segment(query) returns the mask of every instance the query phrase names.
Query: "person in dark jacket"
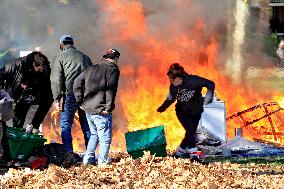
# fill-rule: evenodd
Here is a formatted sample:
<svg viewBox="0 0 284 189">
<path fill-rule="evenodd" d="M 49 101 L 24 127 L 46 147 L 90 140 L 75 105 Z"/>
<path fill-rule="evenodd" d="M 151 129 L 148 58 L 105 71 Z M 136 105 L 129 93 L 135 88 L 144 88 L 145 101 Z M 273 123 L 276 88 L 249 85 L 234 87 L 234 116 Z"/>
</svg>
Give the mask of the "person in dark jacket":
<svg viewBox="0 0 284 189">
<path fill-rule="evenodd" d="M 177 63 L 173 63 L 170 67 L 167 74 L 170 82 L 170 90 L 167 99 L 163 103 L 157 110 L 159 112 L 164 112 L 171 104 L 177 100 L 176 107 L 176 114 L 178 119 L 184 128 L 186 132 L 184 137 L 179 147 L 177 148 L 176 153 L 177 156 L 183 156 L 198 151 L 196 146 L 195 135 L 201 115 L 203 111 L 203 105 L 211 102 L 214 94 L 215 85 L 213 81 L 200 77 L 196 75 L 191 75 L 185 72 L 183 67 Z M 203 87 L 207 87 L 207 92 L 204 99 L 201 93 Z"/>
<path fill-rule="evenodd" d="M 92 66 L 78 76 L 74 83 L 74 89 L 76 100 L 85 111 L 87 116 L 88 121 L 91 133 L 90 140 L 83 158 L 83 164 L 86 165 L 91 164 L 95 157 L 95 153 L 97 145 L 99 145 L 98 165 L 101 165 L 109 163 L 108 155 L 112 138 L 112 112 L 115 107 L 115 100 L 120 72 L 117 64 L 120 54 L 116 49 L 110 49 L 103 57 L 102 61 L 98 64 Z"/>
<path fill-rule="evenodd" d="M 65 34 L 60 37 L 60 46 L 61 52 L 55 56 L 51 65 L 51 75 L 50 77 L 53 96 L 55 103 L 55 108 L 61 112 L 60 120 L 60 124 L 62 141 L 66 151 L 69 155 L 66 156 L 72 158 L 74 154 L 73 151 L 72 139 L 71 130 L 73 126 L 73 122 L 76 110 L 78 110 L 79 119 L 82 131 L 83 131 L 85 142 L 86 148 L 88 143 L 90 135 L 90 131 L 86 117 L 85 112 L 81 109 L 76 101 L 73 90 L 74 81 L 87 67 L 92 65 L 92 62 L 90 58 L 82 52 L 75 48 L 73 38 L 69 34 Z"/>
<path fill-rule="evenodd" d="M 50 67 L 49 62 L 46 56 L 39 52 L 33 52 L 26 56 L 16 59 L 13 61 L 8 63 L 0 69 L 0 81 L 4 90 L 13 98 L 15 105 L 13 121 L 13 126 L 19 128 L 23 127 L 28 111 L 31 105 L 39 105 L 37 110 L 30 124 L 27 125 L 26 130 L 28 132 L 39 133 L 39 127 L 46 115 L 50 108 L 53 101 L 52 97 L 50 79 Z"/>
</svg>

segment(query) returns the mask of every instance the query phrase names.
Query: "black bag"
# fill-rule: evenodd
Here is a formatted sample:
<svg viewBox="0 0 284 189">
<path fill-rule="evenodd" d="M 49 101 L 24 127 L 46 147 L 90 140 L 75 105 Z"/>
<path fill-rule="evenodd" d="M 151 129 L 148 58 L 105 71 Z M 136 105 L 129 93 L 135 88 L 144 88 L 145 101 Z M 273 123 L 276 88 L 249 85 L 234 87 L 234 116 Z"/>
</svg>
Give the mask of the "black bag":
<svg viewBox="0 0 284 189">
<path fill-rule="evenodd" d="M 73 152 L 69 152 L 65 157 L 65 158 L 62 164 L 62 167 L 66 168 L 70 168 L 71 166 L 75 166 L 80 165 L 82 161 L 82 157 L 81 157 L 77 154 Z"/>
<path fill-rule="evenodd" d="M 47 164 L 52 164 L 56 165 L 61 166 L 63 162 L 64 161 L 66 156 L 66 152 L 64 148 L 63 144 L 55 143 L 51 143 L 49 144 L 45 144 L 43 147 L 43 156 L 47 158 Z"/>
</svg>

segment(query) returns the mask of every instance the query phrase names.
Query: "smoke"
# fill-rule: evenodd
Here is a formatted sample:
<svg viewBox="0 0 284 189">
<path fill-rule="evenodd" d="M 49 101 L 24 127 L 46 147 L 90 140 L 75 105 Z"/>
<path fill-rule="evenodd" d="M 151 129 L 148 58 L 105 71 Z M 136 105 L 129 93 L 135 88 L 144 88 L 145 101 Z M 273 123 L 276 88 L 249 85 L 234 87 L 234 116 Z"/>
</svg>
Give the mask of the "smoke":
<svg viewBox="0 0 284 189">
<path fill-rule="evenodd" d="M 30 50 L 37 46 L 42 46 L 46 55 L 51 59 L 58 52 L 59 48 L 58 40 L 61 35 L 65 33 L 69 33 L 73 35 L 77 46 L 89 54 L 94 54 L 99 48 L 97 44 L 100 39 L 101 33 L 97 23 L 99 13 L 97 3 L 94 1 L 89 0 L 79 1 L 60 1 L 50 0 L 46 1 L 28 0 L 4 0 L 0 2 L 0 15 L 1 31 L 0 40 L 2 48 L 9 48 L 11 44 L 17 44 L 19 50 Z"/>
<path fill-rule="evenodd" d="M 132 40 L 138 40 L 141 33 L 146 32 L 159 39 L 164 40 L 173 38 L 184 32 L 188 31 L 188 35 L 191 35 L 191 29 L 199 19 L 203 20 L 206 25 L 204 28 L 208 34 L 213 31 L 222 30 L 226 24 L 227 7 L 230 1 L 205 0 L 201 1 L 180 0 L 176 1 L 167 0 L 159 1 L 149 1 L 145 0 L 137 1 L 132 1 L 124 0 L 118 1 L 114 0 L 105 2 L 90 0 L 64 0 L 50 0 L 46 1 L 28 0 L 2 0 L 0 3 L 0 16 L 1 29 L 0 40 L 2 48 L 8 48 L 13 43 L 17 43 L 20 49 L 24 50 L 31 49 L 36 46 L 42 46 L 47 54 L 51 58 L 55 55 L 58 50 L 58 40 L 61 34 L 65 33 L 69 33 L 74 36 L 77 47 L 81 49 L 94 57 L 97 60 L 110 44 L 121 47 L 126 50 L 125 54 L 130 54 L 127 44 L 115 44 L 116 38 L 120 38 L 123 30 L 127 31 L 131 26 L 127 24 L 128 20 L 135 19 L 130 17 L 122 20 L 118 17 L 114 17 L 116 13 L 112 6 L 115 7 L 119 4 L 121 11 L 130 12 L 122 9 L 126 7 L 130 9 L 141 5 L 141 14 L 145 19 L 144 26 L 147 31 L 137 31 L 141 28 L 132 28 L 134 33 Z M 144 43 L 141 40 L 136 43 Z M 129 42 L 132 41 L 128 38 Z M 106 24 L 111 23 L 111 25 Z"/>
<path fill-rule="evenodd" d="M 234 31 L 228 29 L 233 23 L 232 18 L 234 18 L 236 1 L 232 0 L 179 0 L 175 1 L 169 0 L 152 1 L 144 0 L 139 1 L 119 0 L 100 1 L 96 0 L 49 0 L 45 1 L 29 0 L 2 0 L 0 3 L 0 22 L 1 24 L 0 41 L 2 49 L 8 48 L 13 44 L 17 44 L 20 50 L 26 50 L 32 49 L 37 46 L 42 46 L 50 59 L 58 52 L 58 40 L 61 34 L 66 33 L 70 33 L 75 39 L 76 46 L 88 54 L 96 61 L 101 57 L 105 50 L 111 47 L 116 47 L 122 50 L 127 60 L 135 63 L 140 52 L 134 53 L 130 47 L 134 45 L 144 48 L 143 43 L 145 38 L 150 36 L 157 40 L 161 41 L 168 48 L 175 39 L 186 33 L 188 38 L 192 38 L 192 43 L 197 43 L 196 46 L 206 46 L 210 36 L 214 32 L 217 36 L 220 44 L 220 48 L 225 49 L 227 44 L 226 40 L 231 41 L 234 36 L 228 32 L 234 33 Z M 194 33 L 198 24 L 200 24 L 199 29 L 205 33 L 201 38 Z M 186 46 L 177 47 L 173 45 L 173 48 L 180 48 L 180 52 L 190 53 Z M 221 54 L 223 59 L 226 54 Z M 135 26 L 136 18 L 138 21 Z M 239 3 L 244 1 L 238 0 Z M 121 44 L 122 41 L 127 43 Z"/>
</svg>

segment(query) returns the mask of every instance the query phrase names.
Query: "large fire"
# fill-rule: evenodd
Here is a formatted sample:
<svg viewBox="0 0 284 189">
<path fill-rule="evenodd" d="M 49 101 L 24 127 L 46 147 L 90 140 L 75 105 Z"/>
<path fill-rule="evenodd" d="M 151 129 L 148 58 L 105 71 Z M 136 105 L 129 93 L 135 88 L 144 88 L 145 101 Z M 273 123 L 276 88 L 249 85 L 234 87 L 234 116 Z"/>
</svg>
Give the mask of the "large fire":
<svg viewBox="0 0 284 189">
<path fill-rule="evenodd" d="M 264 90 L 261 86 L 261 81 L 256 86 L 249 84 L 242 80 L 238 82 L 224 73 L 225 64 L 219 62 L 218 53 L 219 55 L 220 38 L 217 32 L 209 30 L 205 20 L 201 18 L 196 18 L 189 23 L 173 22 L 167 24 L 161 28 L 157 26 L 149 24 L 149 17 L 151 17 L 151 13 L 146 14 L 141 2 L 137 1 L 130 1 L 107 0 L 99 2 L 101 9 L 107 16 L 103 29 L 106 42 L 110 47 L 118 46 L 125 50 L 122 54 L 119 64 L 121 72 L 121 75 L 116 102 L 117 107 L 114 113 L 114 127 L 113 150 L 125 150 L 124 132 L 133 131 L 161 125 L 165 126 L 168 149 L 175 149 L 179 144 L 185 132 L 175 116 L 174 104 L 164 113 L 157 113 L 156 110 L 166 97 L 168 93 L 169 84 L 166 75 L 167 70 L 170 64 L 177 62 L 184 66 L 186 71 L 190 73 L 199 75 L 215 81 L 216 85 L 216 90 L 218 97 L 226 102 L 226 111 L 228 116 L 240 111 L 247 109 L 259 103 L 274 102 L 283 105 L 282 93 L 275 91 Z M 279 111 L 258 121 L 247 127 L 243 127 L 244 131 L 244 136 L 251 139 L 259 139 L 284 144 L 283 137 L 280 132 L 284 130 L 282 125 L 284 122 L 283 112 Z M 45 124 L 51 125 L 50 130 L 45 126 L 45 136 L 51 140 L 60 141 L 58 114 L 54 113 L 50 122 L 46 120 Z M 172 2 L 176 11 L 174 15 L 168 15 L 180 18 L 187 15 L 190 19 L 190 13 L 181 15 L 177 13 L 180 11 L 186 12 L 187 6 L 192 5 L 190 0 Z M 77 123 L 74 129 L 73 139 L 75 147 L 79 152 L 84 148 L 82 135 Z M 244 125 L 237 119 L 233 119 L 227 122 L 228 137 L 234 137 L 234 132 L 236 127 L 241 127 Z M 250 116 L 258 115 L 265 110 L 259 109 Z M 163 18 L 163 21 L 172 21 L 173 19 Z M 273 127 L 274 134 L 269 134 L 272 128 Z"/>
</svg>

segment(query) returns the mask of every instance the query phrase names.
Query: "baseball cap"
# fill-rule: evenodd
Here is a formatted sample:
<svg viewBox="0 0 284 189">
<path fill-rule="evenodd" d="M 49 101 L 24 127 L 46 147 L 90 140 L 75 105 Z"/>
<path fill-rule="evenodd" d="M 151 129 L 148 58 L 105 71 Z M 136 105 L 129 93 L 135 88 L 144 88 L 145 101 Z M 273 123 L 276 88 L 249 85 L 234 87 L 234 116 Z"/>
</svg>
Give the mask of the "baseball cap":
<svg viewBox="0 0 284 189">
<path fill-rule="evenodd" d="M 103 58 L 107 58 L 112 59 L 119 58 L 120 56 L 120 54 L 118 50 L 114 49 L 111 49 L 107 51 L 105 55 L 103 55 Z"/>
<path fill-rule="evenodd" d="M 63 34 L 60 38 L 59 41 L 60 43 L 67 42 L 73 42 L 73 39 L 71 35 L 67 34 Z"/>
</svg>

